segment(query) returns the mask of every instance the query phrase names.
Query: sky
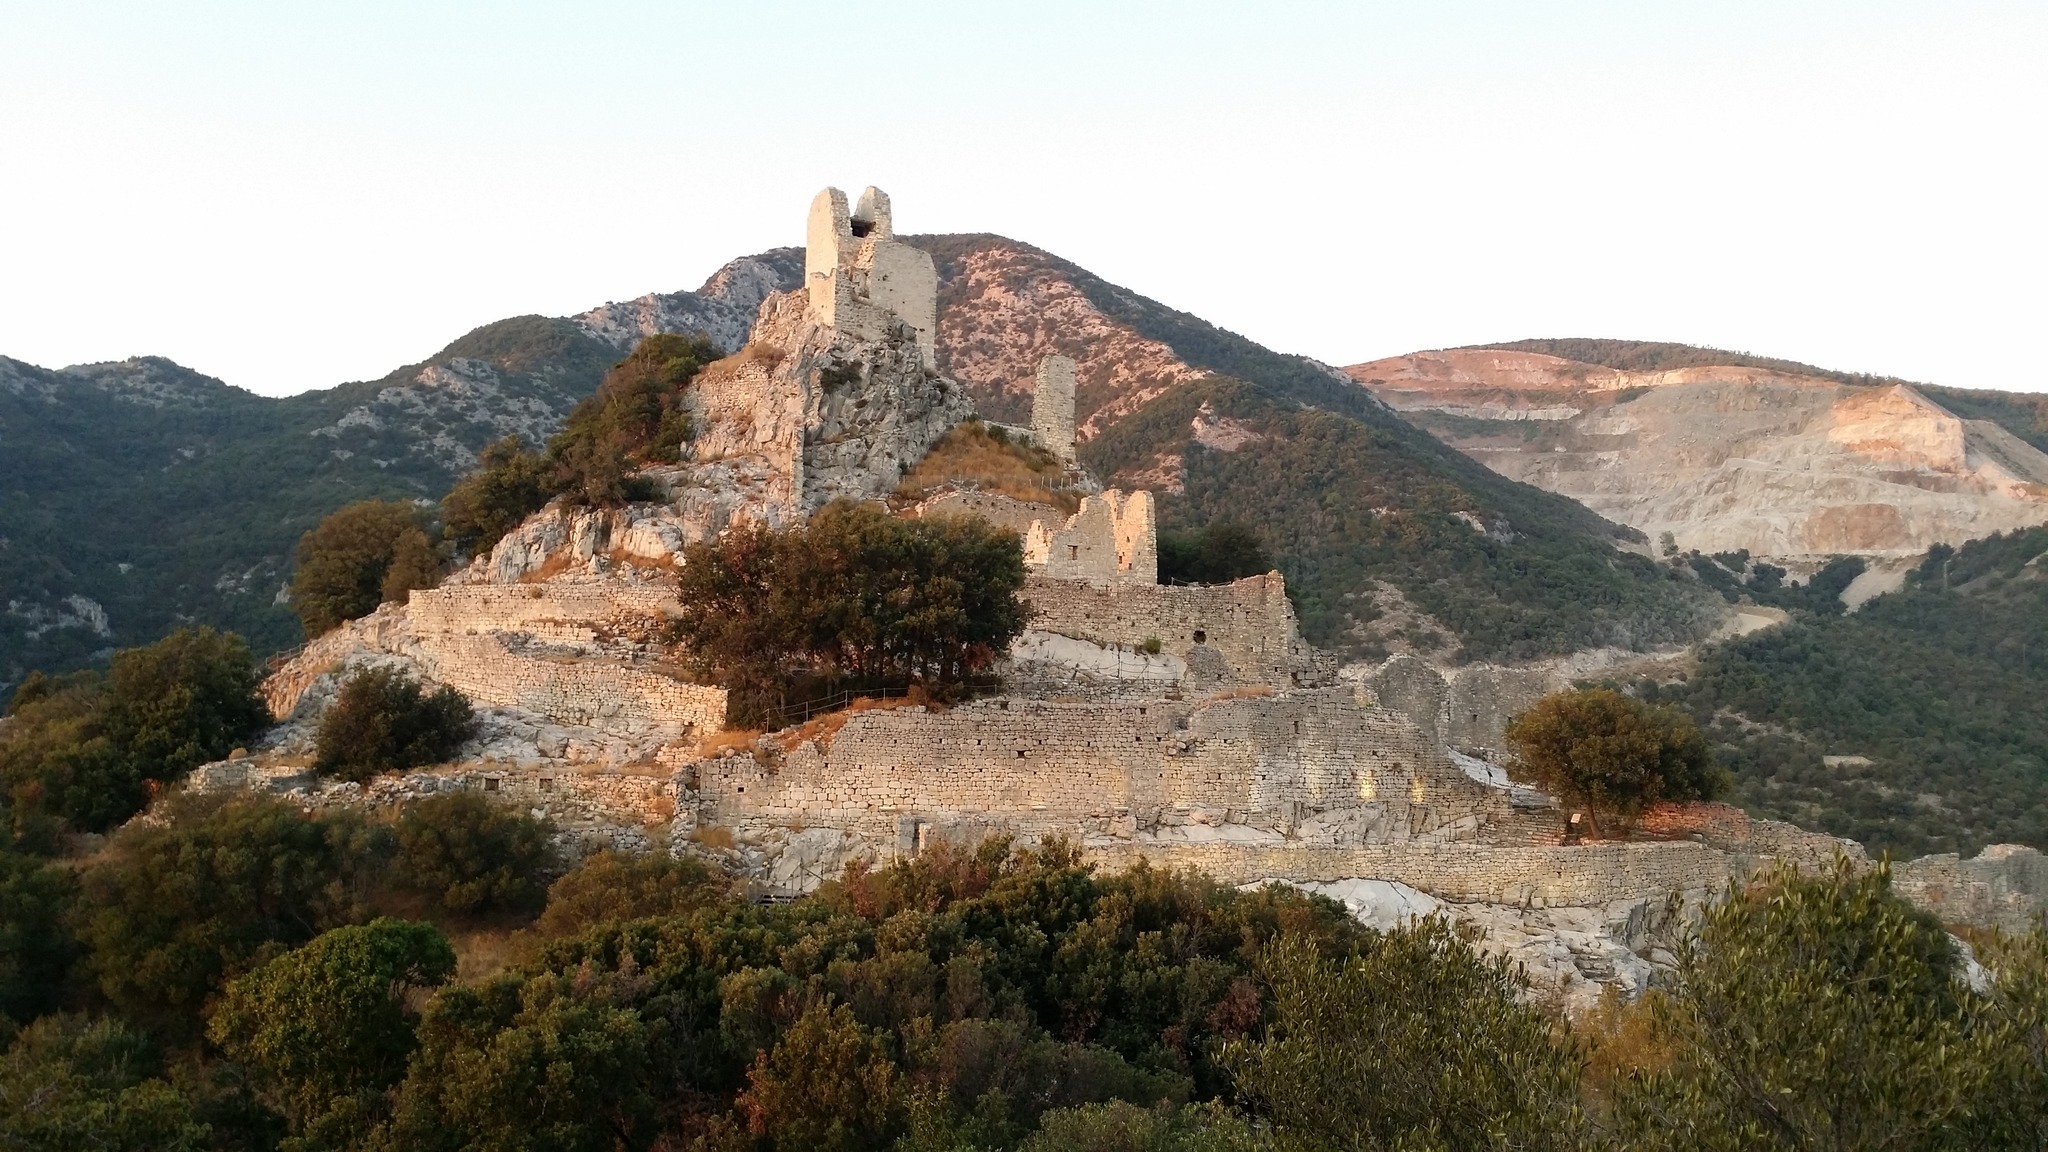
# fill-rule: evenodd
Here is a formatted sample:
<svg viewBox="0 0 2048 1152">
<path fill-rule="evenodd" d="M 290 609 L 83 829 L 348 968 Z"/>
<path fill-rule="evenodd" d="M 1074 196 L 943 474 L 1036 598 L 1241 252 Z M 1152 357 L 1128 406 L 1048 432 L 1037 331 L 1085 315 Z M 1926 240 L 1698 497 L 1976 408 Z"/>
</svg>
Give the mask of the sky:
<svg viewBox="0 0 2048 1152">
<path fill-rule="evenodd" d="M 824 185 L 888 190 L 900 232 L 989 231 L 1034 243 L 1125 286 L 1276 348 L 1343 365 L 1428 348 L 1552 335 L 1675 340 L 1958 386 L 2047 391 L 2048 3 L 1548 2 L 1285 3 L 792 3 L 124 3 L 0 0 L 0 354 L 47 366 L 156 354 L 259 393 L 278 395 L 385 375 L 488 321 L 694 287 L 728 258 L 801 240 L 808 200 Z"/>
</svg>

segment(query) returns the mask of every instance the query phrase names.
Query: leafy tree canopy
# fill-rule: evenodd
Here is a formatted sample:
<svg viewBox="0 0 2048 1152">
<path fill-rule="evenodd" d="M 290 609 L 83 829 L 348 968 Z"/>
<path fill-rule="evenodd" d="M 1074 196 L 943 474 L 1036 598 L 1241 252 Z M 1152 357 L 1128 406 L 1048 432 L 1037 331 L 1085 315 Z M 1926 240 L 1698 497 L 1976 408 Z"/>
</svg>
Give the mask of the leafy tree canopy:
<svg viewBox="0 0 2048 1152">
<path fill-rule="evenodd" d="M 708 337 L 658 334 L 643 340 L 632 353 L 609 371 L 595 393 L 579 403 L 543 452 L 528 451 L 515 436 L 495 442 L 481 454 L 478 468 L 458 482 L 443 500 L 443 513 L 451 540 L 471 555 L 483 554 L 520 522 L 558 495 L 575 504 L 611 506 L 653 498 L 655 492 L 633 474 L 644 465 L 677 463 L 694 432 L 684 397 L 687 386 L 704 367 L 722 356 Z"/>
<path fill-rule="evenodd" d="M 52 1014 L 27 1027 L 0 1058 L 0 1147 L 48 1152 L 200 1152 L 213 1146 L 209 1127 L 196 1117 L 193 1102 L 162 1078 L 161 1060 L 143 1036 L 118 1022 Z"/>
<path fill-rule="evenodd" d="M 1596 815 L 1616 817 L 1626 826 L 1646 807 L 1660 800 L 1709 800 L 1726 788 L 1724 774 L 1714 766 L 1703 733 L 1678 710 L 1648 704 L 1609 688 L 1554 693 L 1513 718 L 1504 733 L 1521 775 Z"/>
<path fill-rule="evenodd" d="M 729 721 L 746 726 L 780 722 L 792 695 L 850 683 L 860 687 L 917 682 L 943 695 L 991 665 L 1026 624 L 1028 607 L 1017 596 L 1025 581 L 1017 533 L 976 517 L 898 518 L 871 506 L 836 501 L 801 525 L 783 530 L 748 525 L 687 549 L 679 587 L 682 609 L 672 629 L 697 675 L 730 688 Z"/>
<path fill-rule="evenodd" d="M 1657 1022 L 1672 1055 L 1668 1066 L 1637 1079 L 1622 1090 L 1614 1123 L 1622 1146 L 1649 1149 L 1724 1149 L 1891 1148 L 1910 1150 L 2038 1147 L 2042 1133 L 2040 937 L 2031 945 L 2031 972 L 2017 972 L 1987 995 L 1974 994 L 1960 979 L 1958 952 L 1940 924 L 1891 893 L 1887 869 L 1857 873 L 1844 859 L 1831 871 L 1809 876 L 1783 866 L 1708 910 L 1697 937 L 1681 950 L 1677 982 L 1655 1005 Z"/>
<path fill-rule="evenodd" d="M 328 515 L 299 541 L 290 598 L 309 639 L 374 610 L 383 601 L 402 600 L 411 589 L 433 587 L 439 580 L 439 563 L 420 512 L 409 502 L 369 500 L 352 503 Z"/>
<path fill-rule="evenodd" d="M 76 830 L 101 831 L 139 812 L 155 789 L 177 779 L 197 765 L 224 756 L 267 726 L 271 717 L 258 693 L 259 678 L 249 651 L 239 637 L 202 627 L 181 629 L 154 644 L 115 653 L 108 674 L 82 672 L 55 679 L 34 673 L 18 688 L 9 707 L 10 721 L 0 733 L 0 780 L 4 780 L 15 834 L 49 851 L 57 820 Z"/>
<path fill-rule="evenodd" d="M 380 918 L 366 925 L 339 927 L 233 980 L 211 1017 L 208 1034 L 229 1057 L 257 1070 L 304 1129 L 337 1111 L 353 1113 L 364 1100 L 398 1083 L 414 1045 L 413 1024 L 406 1000 L 409 991 L 440 986 L 454 973 L 455 956 L 443 934 L 431 925 Z"/>
</svg>

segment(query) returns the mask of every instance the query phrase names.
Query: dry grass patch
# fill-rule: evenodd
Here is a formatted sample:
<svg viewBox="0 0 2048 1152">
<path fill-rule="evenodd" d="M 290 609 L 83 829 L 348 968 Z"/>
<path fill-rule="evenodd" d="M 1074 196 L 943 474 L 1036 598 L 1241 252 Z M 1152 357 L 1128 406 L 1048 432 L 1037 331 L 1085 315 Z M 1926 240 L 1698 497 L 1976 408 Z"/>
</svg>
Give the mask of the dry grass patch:
<svg viewBox="0 0 2048 1152">
<path fill-rule="evenodd" d="M 965 485 L 1024 501 L 1053 505 L 1069 515 L 1078 510 L 1081 494 L 1064 487 L 1065 466 L 1046 449 L 1014 440 L 1006 432 L 971 419 L 953 427 L 901 481 L 895 495 L 901 501 L 916 502 L 945 487 Z"/>
<path fill-rule="evenodd" d="M 699 758 L 710 758 L 729 751 L 753 751 L 755 743 L 764 733 L 759 729 L 727 729 L 706 735 L 698 747 Z"/>
<path fill-rule="evenodd" d="M 798 726 L 783 730 L 774 739 L 784 753 L 792 752 L 807 741 L 815 742 L 821 751 L 829 751 L 832 738 L 854 714 L 867 711 L 888 710 L 916 706 L 936 712 L 944 711 L 943 706 L 935 704 L 920 688 L 913 687 L 908 695 L 899 697 L 856 697 L 844 708 L 817 716 Z"/>
</svg>

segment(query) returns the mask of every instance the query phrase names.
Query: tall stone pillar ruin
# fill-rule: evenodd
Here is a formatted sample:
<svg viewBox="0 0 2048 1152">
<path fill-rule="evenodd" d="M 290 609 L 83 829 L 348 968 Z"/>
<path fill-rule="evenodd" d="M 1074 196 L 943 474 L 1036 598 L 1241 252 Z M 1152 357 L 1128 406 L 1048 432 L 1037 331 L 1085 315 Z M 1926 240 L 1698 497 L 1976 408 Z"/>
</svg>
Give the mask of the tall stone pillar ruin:
<svg viewBox="0 0 2048 1152">
<path fill-rule="evenodd" d="M 1032 427 L 1041 444 L 1065 463 L 1073 464 L 1076 459 L 1075 411 L 1076 363 L 1064 355 L 1051 355 L 1042 359 L 1037 369 L 1032 414 Z"/>
</svg>

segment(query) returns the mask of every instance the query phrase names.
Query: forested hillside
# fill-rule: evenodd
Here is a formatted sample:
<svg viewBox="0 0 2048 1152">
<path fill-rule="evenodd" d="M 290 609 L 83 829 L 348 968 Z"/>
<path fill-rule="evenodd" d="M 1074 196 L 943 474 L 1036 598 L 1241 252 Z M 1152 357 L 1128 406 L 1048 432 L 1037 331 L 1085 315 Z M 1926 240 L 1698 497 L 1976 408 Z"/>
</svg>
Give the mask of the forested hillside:
<svg viewBox="0 0 2048 1152">
<path fill-rule="evenodd" d="M 1971 542 L 1957 551 L 1939 547 L 1926 556 L 1902 590 L 1874 599 L 1854 614 L 1797 613 L 1792 623 L 1708 649 L 1690 681 L 1648 688 L 1648 693 L 1686 705 L 1711 732 L 1738 781 L 1736 798 L 1749 811 L 1844 835 L 1903 856 L 1942 851 L 1973 852 L 1987 843 L 2015 842 L 2048 847 L 2048 649 L 2048 527 Z M 1866 763 L 1823 764 L 1822 756 L 1865 758 Z"/>
<path fill-rule="evenodd" d="M 363 498 L 438 499 L 484 444 L 511 431 L 544 436 L 597 381 L 616 353 L 566 321 L 524 316 L 479 328 L 425 361 L 371 381 L 280 399 L 261 397 L 154 357 L 51 371 L 0 358 L 0 588 L 0 687 L 17 681 L 29 668 L 73 668 L 112 648 L 148 642 L 184 621 L 200 621 L 242 632 L 261 653 L 298 643 L 298 624 L 279 600 L 297 538 L 335 507 Z"/>
</svg>

